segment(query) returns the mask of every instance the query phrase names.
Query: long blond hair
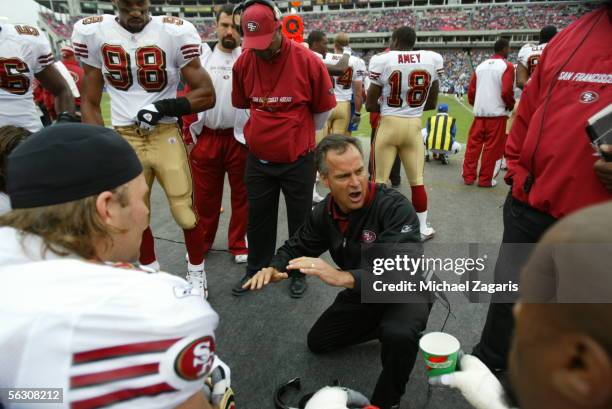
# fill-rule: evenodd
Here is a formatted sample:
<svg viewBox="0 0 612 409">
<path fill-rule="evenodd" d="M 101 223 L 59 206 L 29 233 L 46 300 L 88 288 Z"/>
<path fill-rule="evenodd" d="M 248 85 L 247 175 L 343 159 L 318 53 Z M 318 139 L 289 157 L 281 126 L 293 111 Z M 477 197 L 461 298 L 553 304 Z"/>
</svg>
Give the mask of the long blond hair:
<svg viewBox="0 0 612 409">
<path fill-rule="evenodd" d="M 28 233 L 41 237 L 44 243 L 44 251 L 50 250 L 58 255 L 63 256 L 73 253 L 85 259 L 97 259 L 96 248 L 96 243 L 103 242 L 108 246 L 112 245 L 112 234 L 122 233 L 121 231 L 104 223 L 97 211 L 96 202 L 98 195 L 60 204 L 23 209 L 15 209 L 0 218 L 0 226 L 7 226 L 12 227 L 23 233 Z M 125 185 L 113 190 L 119 203 L 123 207 L 128 205 L 127 189 Z"/>
</svg>

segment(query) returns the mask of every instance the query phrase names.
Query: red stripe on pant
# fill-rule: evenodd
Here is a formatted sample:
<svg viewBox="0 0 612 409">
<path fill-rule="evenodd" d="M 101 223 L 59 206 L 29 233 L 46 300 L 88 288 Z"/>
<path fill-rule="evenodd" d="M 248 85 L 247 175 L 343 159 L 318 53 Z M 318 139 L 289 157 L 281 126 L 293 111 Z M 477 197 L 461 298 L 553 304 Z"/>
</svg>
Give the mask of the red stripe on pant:
<svg viewBox="0 0 612 409">
<path fill-rule="evenodd" d="M 235 255 L 248 253 L 246 238 L 248 215 L 247 193 L 244 178 L 248 149 L 234 138 L 233 129 L 219 130 L 212 130 L 205 127 L 201 133 L 190 157 L 194 187 L 195 205 L 199 215 L 204 237 L 203 244 L 204 253 L 208 252 L 213 245 L 219 222 L 220 215 L 219 211 L 222 201 L 225 174 L 227 172 L 231 190 L 231 206 L 232 210 L 228 232 L 228 246 L 231 253 Z"/>
<path fill-rule="evenodd" d="M 506 135 L 505 130 L 507 117 L 475 117 L 471 126 L 467 143 L 463 166 L 463 176 L 465 183 L 470 184 L 476 180 L 477 176 L 477 167 L 480 158 L 480 170 L 478 173 L 478 184 L 481 186 L 490 186 L 494 175 L 493 175 L 496 162 L 503 157 Z"/>
</svg>

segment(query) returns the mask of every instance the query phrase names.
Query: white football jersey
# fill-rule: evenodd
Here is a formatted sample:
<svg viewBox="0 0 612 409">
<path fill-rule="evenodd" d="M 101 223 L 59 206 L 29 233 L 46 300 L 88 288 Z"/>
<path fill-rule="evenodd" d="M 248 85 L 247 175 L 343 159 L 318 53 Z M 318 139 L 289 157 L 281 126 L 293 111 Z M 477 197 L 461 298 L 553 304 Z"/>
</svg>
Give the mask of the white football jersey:
<svg viewBox="0 0 612 409">
<path fill-rule="evenodd" d="M 335 96 L 337 101 L 351 101 L 353 94 L 353 82 L 358 81 L 362 81 L 362 77 L 364 69 L 361 66 L 358 58 L 354 56 L 350 56 L 349 59 L 348 67 L 341 76 L 333 76 L 332 80 L 334 87 Z M 324 59 L 324 63 L 333 65 L 338 63 L 338 61 L 342 58 L 343 54 L 337 54 L 327 53 Z"/>
<path fill-rule="evenodd" d="M 192 294 L 186 282 L 181 278 L 164 273 L 153 273 L 89 262 L 76 258 L 61 258 L 48 251 L 41 257 L 41 239 L 35 236 L 27 236 L 23 242 L 27 250 L 23 251 L 21 237 L 14 228 L 0 228 L 0 323 L 0 386 L 15 388 L 42 387 L 63 389 L 63 403 L 39 405 L 49 409 L 110 407 L 120 409 L 156 409 L 174 408 L 202 389 L 203 379 L 210 372 L 215 350 L 214 332 L 218 323 L 218 316 L 200 295 Z M 6 409 L 32 407 L 27 405 L 3 401 Z"/>
<path fill-rule="evenodd" d="M 83 63 L 101 70 L 110 96 L 112 122 L 113 126 L 125 126 L 134 124 L 137 113 L 142 107 L 162 99 L 175 98 L 180 75 L 180 69 L 193 59 L 199 57 L 201 40 L 194 26 L 189 22 L 176 17 L 156 16 L 138 33 L 130 33 L 119 24 L 113 15 L 86 17 L 75 24 L 72 37 L 75 54 Z M 162 123 L 173 123 L 178 119 L 166 117 L 161 120 Z"/>
<path fill-rule="evenodd" d="M 547 43 L 537 45 L 531 44 L 525 44 L 520 50 L 518 55 L 518 59 L 519 63 L 527 69 L 529 76 L 533 73 L 538 63 L 542 53 L 547 44 Z"/>
<path fill-rule="evenodd" d="M 25 25 L 0 24 L 0 126 L 11 125 L 25 128 L 32 132 L 39 131 L 43 127 L 33 100 L 33 89 L 34 75 L 39 73 L 54 62 L 54 59 L 47 36 L 36 28 Z"/>
<path fill-rule="evenodd" d="M 370 61 L 369 71 L 371 82 L 382 87 L 381 115 L 388 115 L 404 117 L 421 117 L 431 86 L 443 72 L 443 57 L 436 52 L 424 50 L 418 51 L 388 51 L 373 56 Z"/>
</svg>

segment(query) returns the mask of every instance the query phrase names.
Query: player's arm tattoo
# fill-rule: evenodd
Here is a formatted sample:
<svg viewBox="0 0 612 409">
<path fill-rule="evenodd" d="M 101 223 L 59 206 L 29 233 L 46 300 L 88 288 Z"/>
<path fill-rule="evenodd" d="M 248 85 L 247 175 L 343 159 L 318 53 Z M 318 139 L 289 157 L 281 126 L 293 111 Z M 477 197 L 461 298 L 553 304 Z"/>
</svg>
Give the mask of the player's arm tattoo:
<svg viewBox="0 0 612 409">
<path fill-rule="evenodd" d="M 84 75 L 82 80 L 81 103 L 82 122 L 91 124 L 95 124 L 104 126 L 101 110 L 101 102 L 104 83 L 103 75 L 101 70 L 90 66 L 86 64 L 83 64 Z"/>
<path fill-rule="evenodd" d="M 73 96 L 69 86 L 57 69 L 52 65 L 51 64 L 34 76 L 40 82 L 42 86 L 50 91 L 55 96 L 55 108 L 57 113 L 69 112 L 71 114 L 75 112 L 75 105 Z"/>
<path fill-rule="evenodd" d="M 195 113 L 210 109 L 215 106 L 216 98 L 215 91 L 210 76 L 201 65 L 199 59 L 195 58 L 182 68 L 181 73 L 191 90 L 186 96 L 190 103 L 191 107 L 191 112 Z"/>
</svg>

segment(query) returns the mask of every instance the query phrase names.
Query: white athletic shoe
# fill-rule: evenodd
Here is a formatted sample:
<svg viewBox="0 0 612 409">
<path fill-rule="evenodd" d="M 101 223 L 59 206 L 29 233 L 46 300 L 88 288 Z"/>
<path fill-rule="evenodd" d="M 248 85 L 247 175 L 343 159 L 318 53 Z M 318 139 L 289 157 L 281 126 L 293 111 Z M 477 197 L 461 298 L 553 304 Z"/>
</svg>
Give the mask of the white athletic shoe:
<svg viewBox="0 0 612 409">
<path fill-rule="evenodd" d="M 203 295 L 204 299 L 208 299 L 208 293 L 207 280 L 206 273 L 204 268 L 204 263 L 198 266 L 188 265 L 188 273 L 187 271 L 186 279 L 189 285 Z"/>
<path fill-rule="evenodd" d="M 239 254 L 234 256 L 235 263 L 240 264 L 246 263 L 248 260 L 248 254 Z"/>
<path fill-rule="evenodd" d="M 432 227 L 428 226 L 423 230 L 421 230 L 421 242 L 424 242 L 429 240 L 433 238 L 435 234 L 435 230 Z"/>
<path fill-rule="evenodd" d="M 161 268 L 159 263 L 156 259 L 155 261 L 149 264 L 140 264 L 140 267 L 144 270 L 150 272 L 159 272 Z"/>
</svg>

